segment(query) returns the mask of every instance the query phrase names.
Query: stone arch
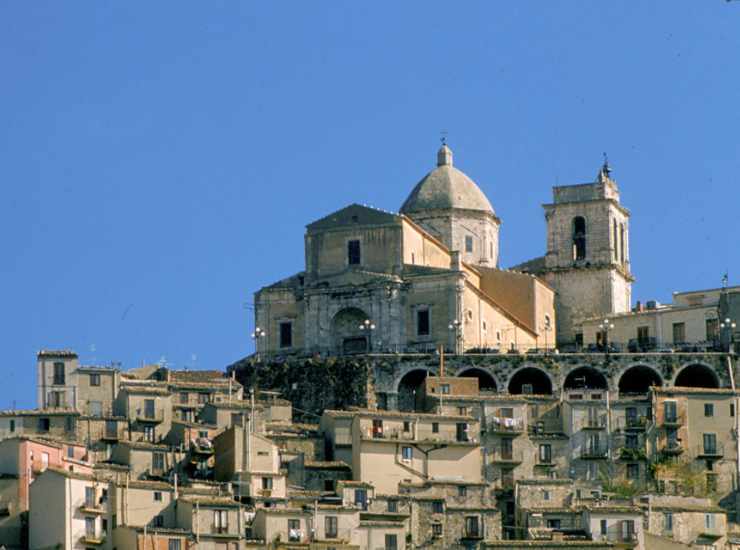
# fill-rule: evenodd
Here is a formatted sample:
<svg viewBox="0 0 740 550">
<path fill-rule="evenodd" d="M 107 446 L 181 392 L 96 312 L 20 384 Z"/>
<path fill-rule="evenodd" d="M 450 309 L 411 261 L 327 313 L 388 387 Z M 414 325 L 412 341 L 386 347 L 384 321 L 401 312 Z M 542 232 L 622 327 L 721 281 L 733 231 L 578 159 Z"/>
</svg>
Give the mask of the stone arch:
<svg viewBox="0 0 740 550">
<path fill-rule="evenodd" d="M 510 394 L 521 394 L 528 390 L 527 386 L 531 386 L 531 393 L 536 394 L 543 394 L 551 395 L 553 392 L 553 383 L 550 376 L 547 372 L 540 368 L 532 366 L 525 366 L 513 372 L 509 380 L 508 389 Z"/>
<path fill-rule="evenodd" d="M 332 319 L 331 326 L 331 340 L 333 348 L 342 354 L 361 353 L 366 353 L 369 349 L 368 335 L 361 330 L 360 326 L 368 317 L 366 313 L 361 309 L 356 307 L 348 307 L 338 311 Z"/>
<path fill-rule="evenodd" d="M 419 411 L 423 409 L 423 405 L 421 402 L 421 389 L 427 377 L 431 374 L 429 370 L 424 368 L 414 368 L 409 370 L 404 374 L 400 378 L 397 385 L 398 407 L 399 411 L 409 412 L 412 411 Z"/>
<path fill-rule="evenodd" d="M 477 367 L 470 367 L 458 372 L 457 377 L 473 377 L 478 379 L 479 385 L 479 389 L 482 391 L 497 392 L 499 386 L 497 380 L 491 373 L 484 369 Z"/>
<path fill-rule="evenodd" d="M 599 389 L 608 390 L 608 382 L 606 376 L 595 367 L 587 366 L 581 366 L 575 368 L 568 373 L 563 384 L 563 389 L 567 390 L 576 389 Z"/>
<path fill-rule="evenodd" d="M 663 379 L 659 372 L 654 368 L 650 366 L 642 364 L 636 364 L 625 369 L 621 375 L 618 384 L 619 394 L 646 394 L 649 390 L 650 386 L 663 386 Z"/>
<path fill-rule="evenodd" d="M 710 388 L 717 389 L 721 386 L 719 377 L 715 370 L 707 365 L 700 363 L 695 363 L 684 366 L 677 374 L 673 383 L 674 386 L 701 388 Z"/>
</svg>

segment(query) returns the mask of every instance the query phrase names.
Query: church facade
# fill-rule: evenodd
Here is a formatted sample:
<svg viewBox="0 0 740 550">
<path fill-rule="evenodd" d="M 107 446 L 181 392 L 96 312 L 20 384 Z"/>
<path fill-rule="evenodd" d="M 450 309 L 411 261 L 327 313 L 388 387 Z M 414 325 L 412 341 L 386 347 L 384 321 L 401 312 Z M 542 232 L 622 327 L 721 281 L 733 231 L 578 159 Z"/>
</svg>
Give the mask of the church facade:
<svg viewBox="0 0 740 550">
<path fill-rule="evenodd" d="M 554 347 L 555 312 L 553 291 L 545 281 L 532 275 L 497 269 L 499 220 L 486 196 L 470 178 L 453 166 L 452 151 L 444 144 L 437 154 L 437 166 L 416 185 L 398 214 L 354 204 L 307 225 L 305 237 L 305 270 L 256 292 L 255 301 L 257 335 L 257 350 L 263 353 L 316 353 L 341 354 L 372 351 L 428 352 L 440 346 L 457 353 L 472 349 L 522 349 Z"/>
</svg>

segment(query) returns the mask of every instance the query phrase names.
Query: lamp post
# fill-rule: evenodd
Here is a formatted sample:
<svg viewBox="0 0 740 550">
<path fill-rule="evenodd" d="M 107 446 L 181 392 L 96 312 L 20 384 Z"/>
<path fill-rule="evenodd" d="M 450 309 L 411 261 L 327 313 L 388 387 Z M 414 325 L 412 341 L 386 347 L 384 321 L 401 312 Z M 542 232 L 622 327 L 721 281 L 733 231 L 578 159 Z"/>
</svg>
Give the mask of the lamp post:
<svg viewBox="0 0 740 550">
<path fill-rule="evenodd" d="M 737 326 L 736 322 L 728 317 L 720 323 L 720 329 L 726 329 L 729 331 L 728 336 L 728 351 L 730 354 L 734 353 L 734 333 Z"/>
<path fill-rule="evenodd" d="M 608 335 L 609 331 L 615 328 L 614 324 L 608 319 L 604 319 L 604 320 L 599 326 L 604 336 L 605 353 L 608 357 L 609 353 L 609 339 Z"/>
<path fill-rule="evenodd" d="M 455 354 L 462 354 L 461 344 L 462 336 L 462 327 L 463 323 L 459 320 L 455 319 L 448 324 L 448 328 L 452 333 L 454 330 L 455 346 Z"/>
<path fill-rule="evenodd" d="M 543 329 L 544 329 L 545 339 L 545 354 L 549 353 L 548 352 L 548 334 L 552 329 L 552 325 L 550 317 L 546 315 L 545 317 Z"/>
<path fill-rule="evenodd" d="M 255 349 L 256 355 L 258 362 L 260 359 L 260 348 L 259 341 L 266 336 L 266 331 L 257 326 L 251 334 L 251 338 L 255 341 Z"/>
<path fill-rule="evenodd" d="M 367 334 L 367 351 L 370 352 L 372 351 L 372 332 L 376 329 L 376 325 L 369 320 L 370 319 L 365 319 L 359 326 L 360 331 Z"/>
</svg>

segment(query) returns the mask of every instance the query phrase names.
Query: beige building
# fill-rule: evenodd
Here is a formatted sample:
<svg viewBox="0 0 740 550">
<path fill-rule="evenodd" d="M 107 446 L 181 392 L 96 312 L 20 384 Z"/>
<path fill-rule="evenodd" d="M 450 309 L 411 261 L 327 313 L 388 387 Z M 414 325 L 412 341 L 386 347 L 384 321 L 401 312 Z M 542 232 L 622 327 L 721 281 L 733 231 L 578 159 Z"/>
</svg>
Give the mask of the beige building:
<svg viewBox="0 0 740 550">
<path fill-rule="evenodd" d="M 584 345 L 602 345 L 608 335 L 608 341 L 619 346 L 625 350 L 706 349 L 718 349 L 720 341 L 720 326 L 719 309 L 721 296 L 726 292 L 740 292 L 740 287 L 733 287 L 726 289 L 714 289 L 673 293 L 672 303 L 665 305 L 652 300 L 643 304 L 639 303 L 630 311 L 587 319 L 580 323 Z M 602 325 L 606 318 L 613 327 L 605 337 Z"/>
<path fill-rule="evenodd" d="M 429 350 L 441 345 L 451 350 L 529 348 L 552 346 L 555 325 L 554 292 L 543 280 L 527 275 L 497 269 L 499 223 L 487 198 L 473 181 L 452 166 L 452 153 L 446 145 L 438 152 L 438 166 L 416 186 L 398 214 L 354 204 L 308 225 L 305 237 L 305 270 L 255 293 L 258 352 L 276 354 L 315 352 L 338 354 L 372 351 Z"/>
<path fill-rule="evenodd" d="M 473 417 L 466 415 L 438 415 L 414 413 L 397 413 L 381 411 L 357 411 L 354 415 L 351 431 L 352 437 L 352 469 L 354 480 L 371 483 L 380 493 L 397 493 L 399 483 L 409 481 L 448 480 L 480 482 L 482 478 L 482 465 L 478 423 Z"/>
<path fill-rule="evenodd" d="M 645 499 L 644 510 L 647 515 L 647 529 L 650 534 L 659 537 L 664 541 L 668 541 L 689 547 L 705 550 L 724 550 L 727 542 L 728 528 L 726 511 L 713 504 L 711 499 L 671 496 L 647 495 Z"/>
</svg>

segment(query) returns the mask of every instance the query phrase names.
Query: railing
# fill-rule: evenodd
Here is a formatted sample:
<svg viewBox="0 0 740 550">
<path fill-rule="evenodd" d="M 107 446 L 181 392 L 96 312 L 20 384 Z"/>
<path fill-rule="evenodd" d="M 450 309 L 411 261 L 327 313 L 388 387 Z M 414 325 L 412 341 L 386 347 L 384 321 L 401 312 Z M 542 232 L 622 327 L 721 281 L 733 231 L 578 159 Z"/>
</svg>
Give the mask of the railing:
<svg viewBox="0 0 740 550">
<path fill-rule="evenodd" d="M 685 449 L 681 446 L 680 442 L 676 441 L 669 440 L 663 442 L 660 448 L 660 452 L 667 454 L 678 454 L 682 453 Z"/>
<path fill-rule="evenodd" d="M 586 445 L 580 449 L 579 458 L 584 459 L 603 459 L 607 458 L 608 454 L 608 449 L 604 446 L 601 445 L 597 446 L 590 445 Z"/>
<path fill-rule="evenodd" d="M 159 423 L 163 421 L 164 417 L 164 408 L 159 408 L 152 411 L 150 410 L 137 409 L 135 416 L 136 421 L 140 422 L 144 422 Z"/>
<path fill-rule="evenodd" d="M 228 533 L 228 526 L 212 524 L 211 529 L 211 533 L 216 534 L 224 534 Z"/>
<path fill-rule="evenodd" d="M 521 450 L 494 448 L 490 454 L 490 459 L 492 463 L 502 464 L 517 464 L 523 462 L 523 454 Z"/>
<path fill-rule="evenodd" d="M 702 444 L 697 446 L 696 451 L 696 456 L 699 457 L 707 457 L 705 458 L 715 457 L 719 458 L 724 456 L 724 446 L 722 442 L 718 442 L 711 446 Z"/>
<path fill-rule="evenodd" d="M 621 430 L 630 431 L 636 431 L 645 430 L 650 420 L 645 416 L 628 416 L 617 419 L 617 424 L 616 428 Z"/>
<path fill-rule="evenodd" d="M 599 417 L 588 417 L 584 418 L 582 425 L 582 429 L 605 429 L 607 425 L 606 416 L 601 416 Z"/>
<path fill-rule="evenodd" d="M 674 412 L 668 413 L 663 412 L 662 416 L 658 416 L 660 425 L 665 426 L 672 427 L 676 427 L 684 425 L 686 421 L 686 411 L 682 409 L 678 409 Z"/>
<path fill-rule="evenodd" d="M 492 433 L 515 434 L 522 433 L 524 430 L 524 423 L 522 418 L 512 418 L 495 416 L 490 419 L 487 425 L 487 430 Z"/>
</svg>

